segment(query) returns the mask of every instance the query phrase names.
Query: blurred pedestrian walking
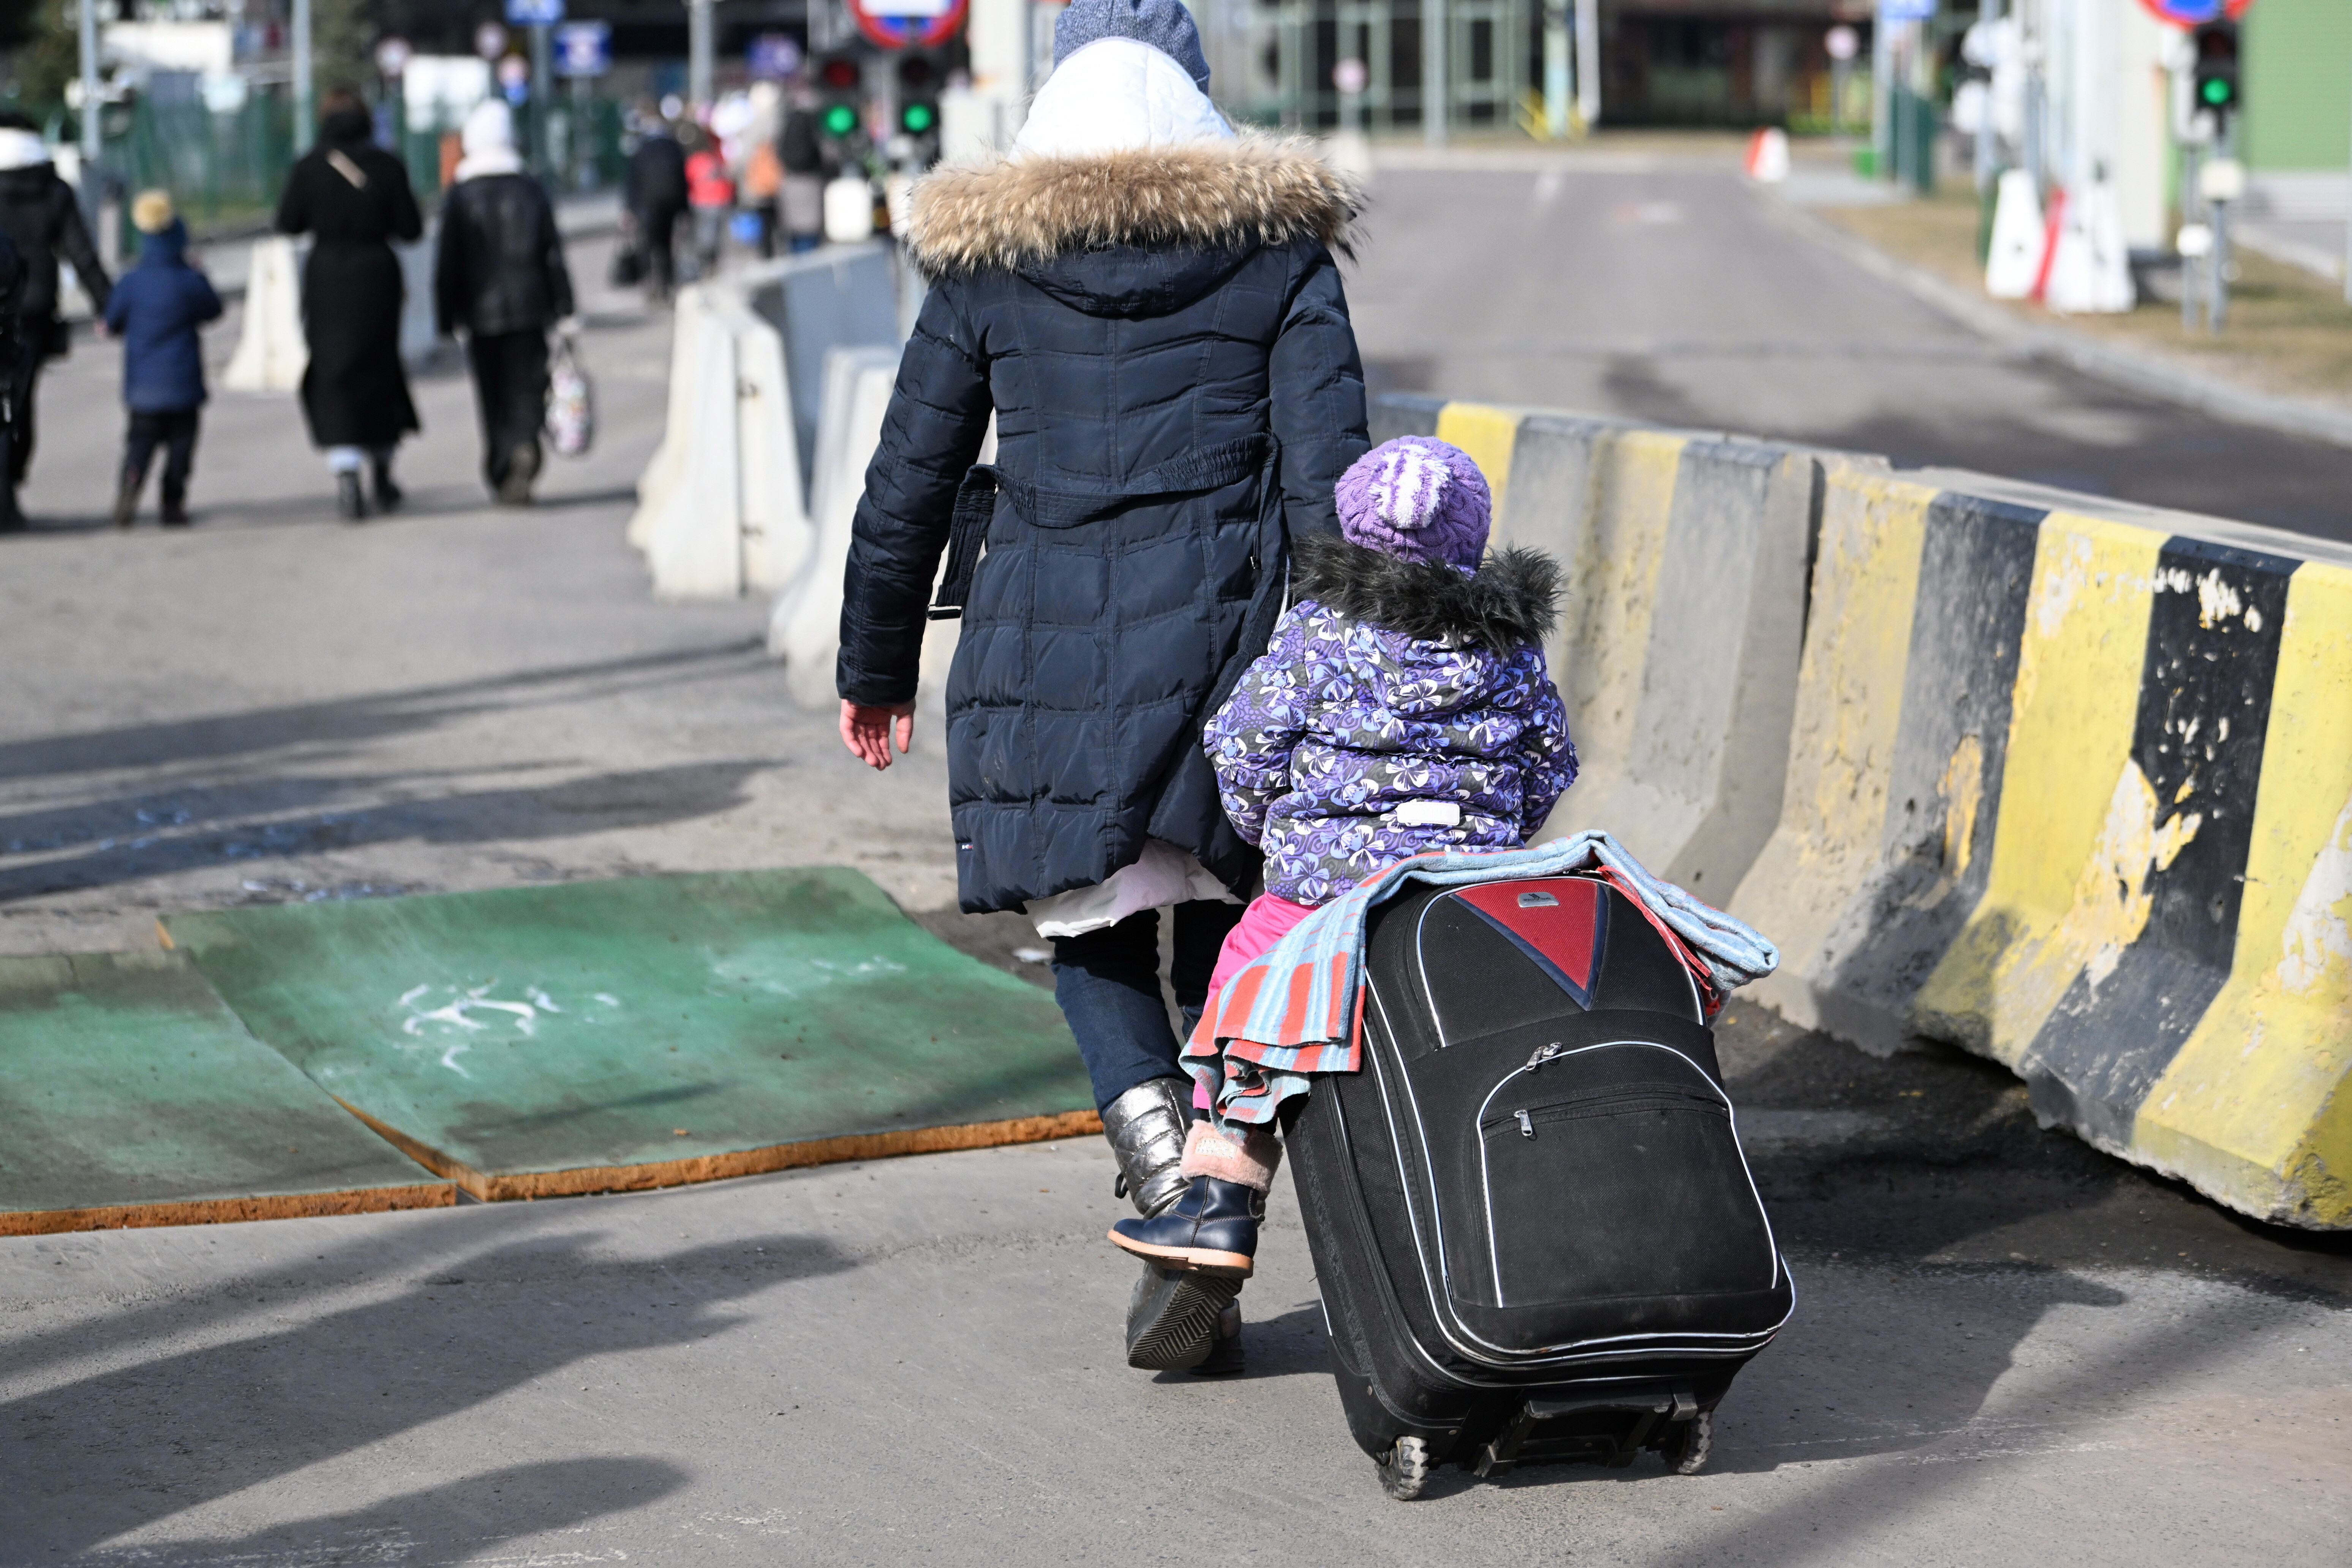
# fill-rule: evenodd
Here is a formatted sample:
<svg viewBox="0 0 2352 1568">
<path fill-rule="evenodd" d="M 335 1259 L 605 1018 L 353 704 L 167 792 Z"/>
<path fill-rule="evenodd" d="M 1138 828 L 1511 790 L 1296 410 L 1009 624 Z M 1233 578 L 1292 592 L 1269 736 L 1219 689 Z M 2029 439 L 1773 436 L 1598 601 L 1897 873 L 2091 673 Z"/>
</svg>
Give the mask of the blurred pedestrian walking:
<svg viewBox="0 0 2352 1568">
<path fill-rule="evenodd" d="M 722 152 L 709 132 L 697 129 L 689 132 L 691 142 L 686 161 L 688 197 L 692 221 L 698 279 L 707 279 L 717 275 L 721 249 L 736 199 L 736 186 Z"/>
<path fill-rule="evenodd" d="M 645 275 L 648 299 L 666 300 L 674 292 L 676 279 L 675 230 L 688 204 L 685 150 L 667 121 L 648 113 L 637 145 L 629 157 L 624 193 L 625 209 L 646 263 Z"/>
<path fill-rule="evenodd" d="M 199 328 L 223 315 L 223 304 L 210 281 L 186 259 L 187 231 L 166 192 L 150 189 L 136 199 L 132 210 L 133 226 L 142 237 L 138 262 L 115 284 L 106 308 L 104 322 L 123 344 L 123 395 L 130 420 L 113 516 L 118 527 L 131 527 L 156 449 L 166 452 L 161 484 L 162 522 L 183 527 L 190 521 L 185 501 L 203 404 L 206 401 Z"/>
<path fill-rule="evenodd" d="M 35 407 L 37 381 L 45 362 L 67 353 L 71 332 L 59 315 L 59 256 L 71 265 L 95 311 L 104 312 L 110 283 L 90 238 L 73 188 L 58 174 L 49 151 L 29 116 L 0 111 L 0 231 L 14 246 L 25 271 L 24 292 L 15 352 L 6 366 L 9 416 L 5 500 L 0 500 L 0 529 L 23 525 L 15 493 L 26 479 L 36 442 Z"/>
<path fill-rule="evenodd" d="M 814 97 L 804 84 L 793 87 L 778 140 L 778 154 L 783 170 L 779 196 L 780 216 L 788 251 L 795 254 L 816 248 L 822 238 L 824 186 L 830 174 L 820 136 Z"/>
<path fill-rule="evenodd" d="M 420 428 L 399 351 L 404 278 L 391 241 L 415 241 L 423 233 L 420 215 L 402 161 L 373 142 L 373 117 L 355 89 L 339 85 L 322 100 L 318 144 L 293 165 L 276 218 L 282 233 L 316 237 L 303 277 L 304 323 L 310 358 L 300 390 L 313 444 L 324 449 L 336 482 L 340 512 L 349 521 L 366 517 L 370 500 L 362 492 L 361 469 L 372 465 L 373 506 L 386 512 L 398 505 L 403 494 L 392 478 L 392 458 L 399 440 Z"/>
<path fill-rule="evenodd" d="M 548 330 L 573 315 L 573 293 L 551 205 L 541 187 L 523 172 L 506 103 L 492 99 L 475 107 L 463 130 L 465 153 L 443 209 L 435 274 L 436 321 L 443 335 L 465 334 L 483 434 L 485 480 L 503 504 L 527 504 L 541 462 L 541 433 L 545 419 L 549 388 Z"/>
<path fill-rule="evenodd" d="M 745 156 L 740 189 L 744 213 L 754 224 L 752 242 L 762 260 L 772 259 L 776 252 L 780 195 L 784 174 L 772 136 L 754 140 Z"/>
</svg>

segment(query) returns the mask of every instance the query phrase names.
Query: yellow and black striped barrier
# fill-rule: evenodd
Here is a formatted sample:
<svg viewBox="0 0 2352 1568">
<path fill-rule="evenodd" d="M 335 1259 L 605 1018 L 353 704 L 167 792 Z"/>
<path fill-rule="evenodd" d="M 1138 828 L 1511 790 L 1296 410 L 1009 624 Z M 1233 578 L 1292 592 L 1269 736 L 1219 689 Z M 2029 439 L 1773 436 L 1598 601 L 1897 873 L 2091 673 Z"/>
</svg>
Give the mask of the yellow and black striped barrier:
<svg viewBox="0 0 2352 1568">
<path fill-rule="evenodd" d="M 1475 457 L 1512 447 L 1504 533 L 1569 555 L 1577 589 L 1623 602 L 1570 605 L 1555 655 L 1586 762 L 1591 812 L 1624 811 L 1629 847 L 1685 882 L 1694 845 L 1674 826 L 1701 806 L 1720 821 L 1776 752 L 1781 760 L 1770 830 L 1739 873 L 1727 905 L 1780 942 L 1785 964 L 1759 994 L 1790 1017 L 1879 1049 L 1919 1034 L 2000 1059 L 2024 1078 L 2043 1117 L 2253 1215 L 2311 1227 L 2352 1227 L 2352 551 L 2293 535 L 1953 473 L 1893 472 L 1881 461 L 1489 409 L 1382 400 L 1383 431 L 1471 432 Z M 1547 431 L 1580 426 L 1588 457 L 1567 483 L 1534 483 Z M 1783 454 L 1745 524 L 1715 468 Z M 1798 653 L 1768 615 L 1801 548 Z M 1694 486 L 1716 485 L 1709 530 L 1685 529 Z M 1739 760 L 1708 775 L 1674 765 L 1693 752 Z M 1755 736 L 1759 704 L 1778 726 L 1777 747 Z"/>
</svg>

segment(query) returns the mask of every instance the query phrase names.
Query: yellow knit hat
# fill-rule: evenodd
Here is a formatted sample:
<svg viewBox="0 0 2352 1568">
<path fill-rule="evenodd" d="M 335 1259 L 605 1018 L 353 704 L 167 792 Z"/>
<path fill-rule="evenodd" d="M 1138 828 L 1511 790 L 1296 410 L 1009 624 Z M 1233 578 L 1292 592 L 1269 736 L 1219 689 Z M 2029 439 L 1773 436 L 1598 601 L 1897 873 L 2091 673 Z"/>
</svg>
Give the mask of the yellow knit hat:
<svg viewBox="0 0 2352 1568">
<path fill-rule="evenodd" d="M 131 214 L 134 226 L 140 232 L 150 235 L 160 233 L 170 226 L 176 216 L 173 202 L 169 193 L 161 189 L 152 189 L 140 194 L 133 202 Z"/>
</svg>

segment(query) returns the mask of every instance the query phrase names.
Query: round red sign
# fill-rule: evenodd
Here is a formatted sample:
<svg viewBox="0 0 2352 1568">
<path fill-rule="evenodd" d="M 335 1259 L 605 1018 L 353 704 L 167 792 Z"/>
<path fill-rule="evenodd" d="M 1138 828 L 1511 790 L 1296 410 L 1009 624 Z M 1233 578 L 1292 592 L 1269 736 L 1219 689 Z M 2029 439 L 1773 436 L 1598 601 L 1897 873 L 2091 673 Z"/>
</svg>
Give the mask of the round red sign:
<svg viewBox="0 0 2352 1568">
<path fill-rule="evenodd" d="M 970 0 L 849 0 L 850 12 L 862 34 L 879 47 L 894 49 L 913 47 L 934 47 L 948 40 L 964 22 Z"/>
<path fill-rule="evenodd" d="M 2141 0 L 2143 6 L 2161 20 L 2181 26 L 2193 26 L 2223 19 L 2235 20 L 2250 8 L 2253 0 Z"/>
</svg>

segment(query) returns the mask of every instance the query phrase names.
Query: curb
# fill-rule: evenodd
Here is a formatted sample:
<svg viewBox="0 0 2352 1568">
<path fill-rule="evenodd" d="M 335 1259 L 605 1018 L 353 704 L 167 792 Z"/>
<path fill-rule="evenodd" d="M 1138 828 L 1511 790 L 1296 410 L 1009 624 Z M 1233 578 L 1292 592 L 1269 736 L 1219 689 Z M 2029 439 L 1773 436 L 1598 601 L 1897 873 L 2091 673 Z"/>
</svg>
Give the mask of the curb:
<svg viewBox="0 0 2352 1568">
<path fill-rule="evenodd" d="M 1805 210 L 1781 200 L 1771 204 L 1793 229 L 1877 277 L 1895 283 L 1956 322 L 2024 356 L 2055 362 L 2110 384 L 2221 418 L 2352 448 L 2352 412 L 2303 399 L 2255 392 L 2137 350 L 2092 342 L 2063 330 L 2021 324 L 1994 305 L 1973 298 L 1923 269 L 1899 260 Z"/>
</svg>

